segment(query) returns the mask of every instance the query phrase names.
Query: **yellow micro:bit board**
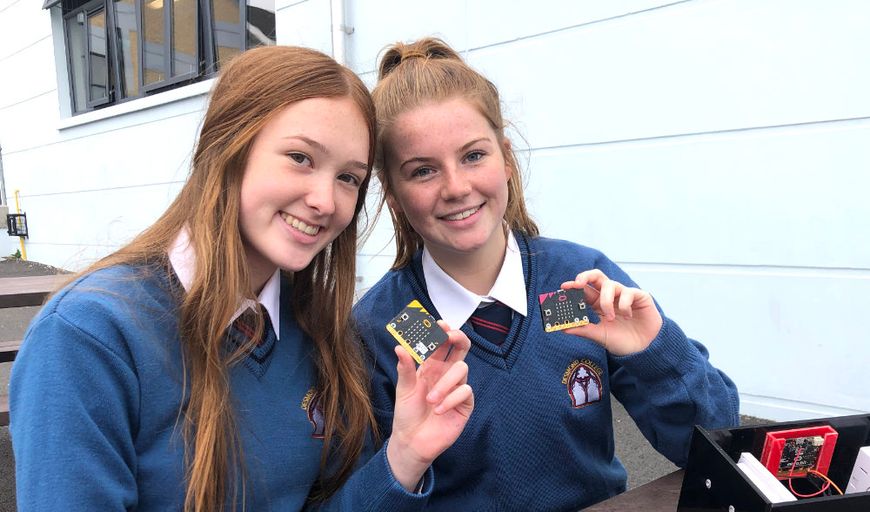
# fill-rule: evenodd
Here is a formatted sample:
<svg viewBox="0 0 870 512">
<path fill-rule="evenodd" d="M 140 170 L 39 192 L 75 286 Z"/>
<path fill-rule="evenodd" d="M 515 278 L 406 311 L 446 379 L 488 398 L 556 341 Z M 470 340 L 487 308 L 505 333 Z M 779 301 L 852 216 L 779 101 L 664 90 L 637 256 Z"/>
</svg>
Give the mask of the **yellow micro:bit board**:
<svg viewBox="0 0 870 512">
<path fill-rule="evenodd" d="M 387 324 L 386 328 L 393 336 L 412 356 L 420 364 L 449 338 L 442 328 L 437 325 L 436 321 L 417 300 L 413 300 Z"/>
</svg>

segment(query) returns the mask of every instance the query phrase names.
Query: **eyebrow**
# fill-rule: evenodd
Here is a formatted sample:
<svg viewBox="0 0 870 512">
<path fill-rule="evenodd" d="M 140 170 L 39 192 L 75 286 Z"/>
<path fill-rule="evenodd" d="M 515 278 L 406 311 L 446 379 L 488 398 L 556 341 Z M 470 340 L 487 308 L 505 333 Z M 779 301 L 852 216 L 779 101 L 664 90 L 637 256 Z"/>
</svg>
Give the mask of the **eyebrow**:
<svg viewBox="0 0 870 512">
<path fill-rule="evenodd" d="M 467 143 L 460 148 L 460 152 L 464 152 L 465 151 L 474 145 L 482 141 L 487 142 L 491 142 L 489 138 L 487 137 L 480 137 L 482 138 L 475 139 Z"/>
<path fill-rule="evenodd" d="M 329 156 L 330 152 L 326 146 L 304 135 L 285 136 L 284 139 L 295 139 L 300 140 L 315 148 L 319 151 Z M 346 165 L 368 172 L 369 168 L 367 164 L 363 162 L 355 160 L 349 160 Z"/>
<path fill-rule="evenodd" d="M 472 140 L 460 147 L 458 152 L 461 153 L 466 151 L 470 148 L 476 144 L 480 142 L 493 142 L 487 137 L 480 137 Z M 429 161 L 432 159 L 429 157 L 413 157 L 401 163 L 399 167 L 401 169 L 406 165 L 410 163 L 424 163 Z"/>
</svg>

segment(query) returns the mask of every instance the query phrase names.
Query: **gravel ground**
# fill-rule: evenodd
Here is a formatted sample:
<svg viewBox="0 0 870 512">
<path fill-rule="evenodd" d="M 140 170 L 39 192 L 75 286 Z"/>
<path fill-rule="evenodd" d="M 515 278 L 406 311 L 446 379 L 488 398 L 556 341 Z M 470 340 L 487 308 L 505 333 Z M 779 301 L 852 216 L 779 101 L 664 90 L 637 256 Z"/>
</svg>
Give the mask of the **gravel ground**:
<svg viewBox="0 0 870 512">
<path fill-rule="evenodd" d="M 47 265 L 35 262 L 12 258 L 5 257 L 0 260 L 0 278 L 5 277 L 37 276 L 42 275 L 48 275 L 60 273 L 65 273 L 66 271 Z"/>
</svg>

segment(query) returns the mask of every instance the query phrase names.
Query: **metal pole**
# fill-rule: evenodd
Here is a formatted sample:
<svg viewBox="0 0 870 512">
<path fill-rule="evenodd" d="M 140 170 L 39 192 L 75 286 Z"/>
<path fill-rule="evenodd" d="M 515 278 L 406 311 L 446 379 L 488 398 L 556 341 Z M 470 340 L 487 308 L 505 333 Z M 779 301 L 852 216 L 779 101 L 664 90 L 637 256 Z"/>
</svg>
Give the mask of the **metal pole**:
<svg viewBox="0 0 870 512">
<path fill-rule="evenodd" d="M 6 205 L 6 199 L 5 180 L 3 172 L 2 153 L 2 146 L 0 146 L 0 205 Z"/>
<path fill-rule="evenodd" d="M 24 242 L 24 236 L 19 236 L 21 256 L 23 260 L 27 261 L 26 248 Z M 19 200 L 19 195 L 20 191 L 16 189 L 14 193 L 15 197 L 16 208 L 16 212 L 20 214 L 21 212 Z"/>
<path fill-rule="evenodd" d="M 339 63 L 343 65 L 347 65 L 347 59 L 346 54 L 347 46 L 346 37 L 350 35 L 354 32 L 354 28 L 347 25 L 346 21 L 347 15 L 346 16 L 345 0 L 330 0 L 330 11 L 332 26 L 331 30 L 332 38 L 333 58 Z"/>
</svg>

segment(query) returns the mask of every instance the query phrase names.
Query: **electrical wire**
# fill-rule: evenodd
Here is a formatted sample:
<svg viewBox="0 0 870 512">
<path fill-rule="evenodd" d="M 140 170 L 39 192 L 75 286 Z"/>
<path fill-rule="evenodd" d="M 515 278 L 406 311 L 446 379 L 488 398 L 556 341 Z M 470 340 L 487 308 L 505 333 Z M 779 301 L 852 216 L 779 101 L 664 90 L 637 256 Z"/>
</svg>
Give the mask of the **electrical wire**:
<svg viewBox="0 0 870 512">
<path fill-rule="evenodd" d="M 822 479 L 826 482 L 831 486 L 841 495 L 843 494 L 842 490 L 826 475 L 818 471 L 813 469 L 808 469 L 808 473 L 812 474 Z"/>
<path fill-rule="evenodd" d="M 792 465 L 789 471 L 788 486 L 793 495 L 800 498 L 810 498 L 818 496 L 826 492 L 832 486 L 839 494 L 843 494 L 842 490 L 826 475 L 814 469 L 807 469 L 807 475 L 803 477 L 809 481 L 809 476 L 811 475 L 821 479 L 824 483 L 817 492 L 810 494 L 801 494 L 795 490 L 792 483 L 794 470 L 802 452 L 802 448 L 798 448 L 795 454 Z"/>
<path fill-rule="evenodd" d="M 796 491 L 793 486 L 793 478 L 794 470 L 804 448 L 797 448 L 791 467 L 789 471 L 788 486 L 793 495 L 800 498 L 810 498 L 815 497 L 825 492 L 830 485 L 829 481 L 815 493 L 809 494 L 802 494 Z"/>
<path fill-rule="evenodd" d="M 818 496 L 825 492 L 829 488 L 831 484 L 829 480 L 825 482 L 825 485 L 818 491 L 814 493 L 810 494 L 801 494 L 794 490 L 792 483 L 793 479 L 789 477 L 788 482 L 789 489 L 796 497 L 803 498 L 810 498 Z"/>
</svg>

